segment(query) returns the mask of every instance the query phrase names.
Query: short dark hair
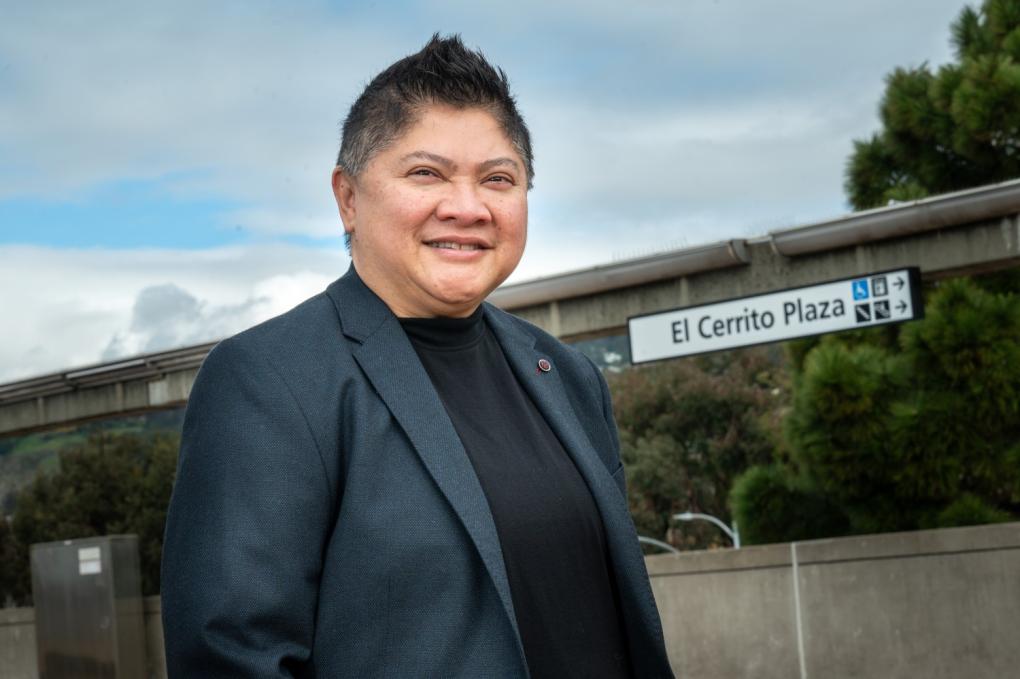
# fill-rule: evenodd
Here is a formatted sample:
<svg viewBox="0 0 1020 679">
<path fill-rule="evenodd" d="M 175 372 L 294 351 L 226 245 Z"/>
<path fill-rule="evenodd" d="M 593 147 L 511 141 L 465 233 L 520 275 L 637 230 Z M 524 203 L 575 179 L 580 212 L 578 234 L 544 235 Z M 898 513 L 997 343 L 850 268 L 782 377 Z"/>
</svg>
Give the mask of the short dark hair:
<svg viewBox="0 0 1020 679">
<path fill-rule="evenodd" d="M 510 91 L 507 76 L 501 68 L 493 67 L 481 52 L 467 49 L 458 35 L 441 38 L 437 32 L 421 50 L 394 63 L 375 77 L 367 86 L 352 106 L 344 123 L 337 165 L 351 176 L 358 176 L 374 155 L 391 143 L 413 124 L 424 107 L 434 104 L 443 104 L 459 108 L 480 107 L 491 113 L 501 125 L 509 140 L 524 161 L 529 189 L 533 182 L 533 157 L 529 132 Z"/>
</svg>

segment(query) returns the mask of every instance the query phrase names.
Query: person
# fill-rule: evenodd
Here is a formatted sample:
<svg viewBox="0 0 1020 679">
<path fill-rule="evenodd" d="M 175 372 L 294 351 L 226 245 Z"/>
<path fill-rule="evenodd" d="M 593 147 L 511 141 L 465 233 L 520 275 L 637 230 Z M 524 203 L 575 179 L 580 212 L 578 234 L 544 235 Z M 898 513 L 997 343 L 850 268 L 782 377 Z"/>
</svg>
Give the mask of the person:
<svg viewBox="0 0 1020 679">
<path fill-rule="evenodd" d="M 288 312 L 216 345 L 202 365 L 189 398 L 176 482 L 168 514 L 162 569 L 162 615 L 169 677 L 670 677 L 658 613 L 625 497 L 625 481 L 608 390 L 600 371 L 584 355 L 482 300 L 512 273 L 524 250 L 533 161 L 530 137 L 502 72 L 456 37 L 435 36 L 421 51 L 394 63 L 368 84 L 347 115 L 332 184 L 353 262 L 349 271 L 324 291 Z"/>
</svg>

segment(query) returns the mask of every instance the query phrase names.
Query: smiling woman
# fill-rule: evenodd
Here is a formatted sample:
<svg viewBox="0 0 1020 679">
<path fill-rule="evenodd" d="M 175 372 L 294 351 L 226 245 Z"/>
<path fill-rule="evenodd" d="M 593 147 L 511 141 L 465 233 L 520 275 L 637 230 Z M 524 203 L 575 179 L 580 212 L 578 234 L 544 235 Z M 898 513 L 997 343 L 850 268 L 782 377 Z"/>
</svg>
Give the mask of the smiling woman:
<svg viewBox="0 0 1020 679">
<path fill-rule="evenodd" d="M 191 391 L 164 550 L 162 606 L 169 676 L 306 677 L 671 677 L 660 624 L 628 506 L 619 446 L 605 379 L 589 359 L 538 329 L 483 302 L 519 263 L 527 236 L 527 194 L 533 174 L 530 141 L 503 74 L 456 38 L 434 37 L 422 51 L 399 61 L 374 79 L 351 108 L 332 185 L 354 262 L 346 275 L 294 310 L 223 342 L 209 354 Z"/>
<path fill-rule="evenodd" d="M 390 146 L 376 155 L 357 178 L 338 167 L 333 175 L 333 187 L 346 232 L 351 234 L 351 255 L 360 277 L 400 317 L 468 316 L 514 270 L 524 251 L 527 223 L 527 175 L 522 160 L 495 118 L 484 109 L 431 105 L 419 113 L 417 122 Z"/>
</svg>

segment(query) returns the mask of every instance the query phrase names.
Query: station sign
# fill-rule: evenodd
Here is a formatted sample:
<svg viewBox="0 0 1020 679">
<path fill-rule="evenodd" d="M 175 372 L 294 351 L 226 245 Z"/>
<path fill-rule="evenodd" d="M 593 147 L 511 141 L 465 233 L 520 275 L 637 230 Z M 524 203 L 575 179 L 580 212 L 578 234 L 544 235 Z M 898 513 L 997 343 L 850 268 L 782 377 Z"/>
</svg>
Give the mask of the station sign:
<svg viewBox="0 0 1020 679">
<path fill-rule="evenodd" d="M 920 290 L 920 272 L 916 266 L 850 278 L 629 318 L 628 329 L 632 364 L 636 364 L 703 353 L 894 323 L 924 318 Z"/>
</svg>

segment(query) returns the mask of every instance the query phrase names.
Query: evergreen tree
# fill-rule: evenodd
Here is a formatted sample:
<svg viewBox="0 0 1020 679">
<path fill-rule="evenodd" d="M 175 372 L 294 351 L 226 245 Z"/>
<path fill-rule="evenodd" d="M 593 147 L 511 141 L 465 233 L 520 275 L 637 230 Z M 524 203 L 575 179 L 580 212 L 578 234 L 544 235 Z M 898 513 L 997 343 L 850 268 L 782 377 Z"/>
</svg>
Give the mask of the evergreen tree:
<svg viewBox="0 0 1020 679">
<path fill-rule="evenodd" d="M 101 431 L 90 436 L 85 445 L 61 454 L 59 471 L 52 474 L 41 474 L 17 496 L 12 526 L 15 557 L 7 593 L 22 605 L 30 602 L 31 582 L 29 566 L 29 546 L 34 543 L 116 534 L 134 534 L 138 536 L 143 593 L 150 595 L 159 593 L 159 570 L 164 524 L 175 472 L 179 436 L 161 434 L 149 437 L 130 434 L 112 435 Z"/>
<path fill-rule="evenodd" d="M 790 455 L 769 466 L 754 467 L 737 479 L 732 492 L 734 510 L 750 543 L 883 531 L 988 523 L 1020 516 L 1020 278 L 1016 269 L 978 279 L 946 282 L 932 294 L 924 321 L 788 343 L 793 375 L 793 408 L 784 425 Z M 1020 0 L 984 0 L 979 9 L 965 8 L 951 27 L 956 60 L 933 72 L 925 63 L 916 68 L 898 68 L 889 75 L 880 108 L 882 130 L 867 140 L 857 140 L 846 168 L 846 192 L 855 210 L 1020 177 Z"/>
<path fill-rule="evenodd" d="M 915 68 L 897 68 L 887 78 L 886 90 L 879 109 L 883 130 L 866 140 L 856 140 L 847 166 L 845 187 L 853 209 L 862 209 L 1005 180 L 1020 176 L 1020 0 L 985 0 L 978 11 L 966 6 L 952 26 L 952 39 L 957 59 L 934 72 L 925 64 Z"/>
<path fill-rule="evenodd" d="M 966 278 L 943 282 L 930 297 L 925 319 L 901 326 L 895 342 L 890 342 L 890 328 L 836 335 L 794 345 L 794 397 L 785 430 L 791 453 L 788 464 L 752 469 L 737 480 L 732 494 L 734 509 L 750 543 L 994 522 L 1020 517 L 1020 323 L 1020 295 L 987 291 Z"/>
<path fill-rule="evenodd" d="M 0 514 L 0 608 L 16 603 L 15 594 L 17 577 L 18 553 L 15 540 L 7 519 Z"/>
</svg>

